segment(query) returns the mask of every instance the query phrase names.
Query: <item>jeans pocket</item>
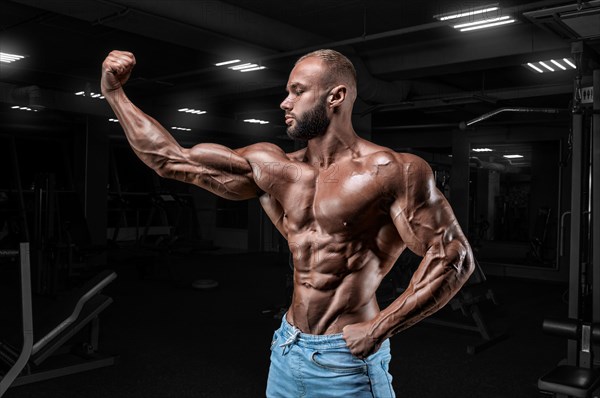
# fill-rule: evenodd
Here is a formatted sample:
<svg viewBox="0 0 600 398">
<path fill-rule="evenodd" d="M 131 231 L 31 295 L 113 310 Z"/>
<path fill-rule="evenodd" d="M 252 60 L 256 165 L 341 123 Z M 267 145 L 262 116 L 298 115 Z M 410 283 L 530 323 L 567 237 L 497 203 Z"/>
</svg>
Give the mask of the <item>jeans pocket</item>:
<svg viewBox="0 0 600 398">
<path fill-rule="evenodd" d="M 317 366 L 335 373 L 346 374 L 354 374 L 367 373 L 367 364 L 362 360 L 355 357 L 350 352 L 328 351 L 324 352 L 314 351 L 311 356 L 311 362 Z"/>
</svg>

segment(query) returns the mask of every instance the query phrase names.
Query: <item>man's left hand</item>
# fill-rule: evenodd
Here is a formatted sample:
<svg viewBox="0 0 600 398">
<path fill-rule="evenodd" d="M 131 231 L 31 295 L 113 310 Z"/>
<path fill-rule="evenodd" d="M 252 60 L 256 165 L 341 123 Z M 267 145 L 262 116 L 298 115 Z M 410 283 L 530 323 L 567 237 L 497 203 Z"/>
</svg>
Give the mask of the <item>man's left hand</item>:
<svg viewBox="0 0 600 398">
<path fill-rule="evenodd" d="M 372 325 L 368 322 L 362 322 L 348 325 L 344 327 L 342 331 L 344 339 L 352 354 L 357 357 L 363 359 L 376 352 L 380 347 L 382 343 L 378 343 L 374 337 L 369 335 L 369 330 Z"/>
</svg>

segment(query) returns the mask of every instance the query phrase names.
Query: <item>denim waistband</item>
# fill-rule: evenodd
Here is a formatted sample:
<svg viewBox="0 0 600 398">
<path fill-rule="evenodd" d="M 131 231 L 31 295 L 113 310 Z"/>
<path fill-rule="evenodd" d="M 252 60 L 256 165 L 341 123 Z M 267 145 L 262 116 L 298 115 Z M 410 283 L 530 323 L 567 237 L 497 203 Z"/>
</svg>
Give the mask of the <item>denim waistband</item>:
<svg viewBox="0 0 600 398">
<path fill-rule="evenodd" d="M 289 342 L 304 347 L 316 349 L 321 349 L 345 347 L 347 346 L 346 341 L 342 338 L 342 333 L 334 334 L 318 335 L 303 333 L 297 328 L 289 323 L 286 318 L 287 313 L 283 316 L 280 330 L 284 333 L 284 338 L 288 340 L 294 340 Z"/>
</svg>

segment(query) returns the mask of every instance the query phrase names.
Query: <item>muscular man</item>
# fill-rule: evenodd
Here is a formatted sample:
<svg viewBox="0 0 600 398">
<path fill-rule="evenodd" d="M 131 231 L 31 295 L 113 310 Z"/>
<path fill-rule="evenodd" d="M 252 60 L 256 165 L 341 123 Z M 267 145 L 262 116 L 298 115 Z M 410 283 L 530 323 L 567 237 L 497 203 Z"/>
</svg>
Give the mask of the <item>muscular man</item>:
<svg viewBox="0 0 600 398">
<path fill-rule="evenodd" d="M 436 188 L 431 169 L 425 161 L 413 155 L 398 153 L 360 138 L 354 131 L 351 121 L 352 108 L 357 95 L 355 69 L 347 58 L 334 50 L 320 50 L 301 57 L 292 69 L 286 88 L 287 96 L 281 104 L 289 137 L 307 142 L 307 148 L 288 154 L 274 144 L 260 143 L 237 149 L 206 143 L 185 149 L 156 121 L 130 102 L 122 89 L 136 62 L 132 53 L 112 51 L 103 63 L 102 92 L 122 125 L 130 145 L 141 160 L 161 176 L 197 185 L 227 199 L 240 200 L 258 197 L 265 212 L 288 242 L 294 261 L 294 291 L 291 305 L 273 339 L 267 393 L 268 397 L 394 397 L 388 367 L 390 359 L 389 337 L 413 325 L 445 305 L 467 280 L 473 269 L 473 256 L 469 245 L 444 197 Z M 423 258 L 407 289 L 387 308 L 380 310 L 376 300 L 376 289 L 406 247 Z"/>
</svg>

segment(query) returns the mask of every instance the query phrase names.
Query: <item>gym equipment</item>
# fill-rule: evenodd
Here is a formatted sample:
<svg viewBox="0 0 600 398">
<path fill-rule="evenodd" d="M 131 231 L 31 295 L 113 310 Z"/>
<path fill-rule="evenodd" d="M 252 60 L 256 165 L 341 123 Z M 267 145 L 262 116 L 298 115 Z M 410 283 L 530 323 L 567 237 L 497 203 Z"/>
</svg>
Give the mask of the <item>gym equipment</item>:
<svg viewBox="0 0 600 398">
<path fill-rule="evenodd" d="M 543 330 L 548 333 L 573 340 L 577 340 L 579 344 L 579 362 L 577 366 L 565 364 L 561 364 L 540 378 L 538 382 L 538 387 L 540 390 L 568 396 L 582 398 L 589 397 L 592 392 L 600 387 L 600 369 L 591 367 L 594 361 L 592 348 L 592 343 L 596 343 L 600 342 L 600 324 L 591 324 L 572 319 L 565 320 L 544 320 L 543 326 Z"/>
<path fill-rule="evenodd" d="M 600 397 L 600 318 L 600 186 L 597 182 L 600 175 L 600 69 L 593 70 L 592 87 L 582 87 L 586 65 L 584 58 L 585 46 L 583 42 L 573 42 L 571 48 L 578 72 L 575 78 L 572 113 L 571 150 L 572 168 L 570 238 L 568 321 L 545 321 L 543 327 L 545 331 L 568 338 L 567 357 L 552 370 L 538 379 L 538 390 L 551 393 L 558 397 Z M 583 91 L 590 91 L 594 94 L 586 101 L 582 97 Z"/>
<path fill-rule="evenodd" d="M 116 273 L 108 270 L 102 272 L 71 294 L 62 298 L 47 312 L 34 329 L 32 303 L 29 255 L 29 243 L 21 243 L 19 251 L 0 251 L 0 258 L 20 256 L 22 319 L 22 346 L 19 351 L 16 347 L 21 339 L 17 336 L 9 336 L 0 340 L 0 361 L 9 366 L 9 370 L 0 377 L 0 397 L 11 386 L 21 385 L 115 364 L 116 357 L 103 355 L 98 352 L 99 328 L 99 314 L 114 301 L 100 292 L 117 277 Z M 89 337 L 81 344 L 67 345 L 85 326 L 89 326 Z M 60 366 L 45 366 L 44 362 L 52 356 Z M 80 355 L 74 355 L 78 349 Z"/>
</svg>

